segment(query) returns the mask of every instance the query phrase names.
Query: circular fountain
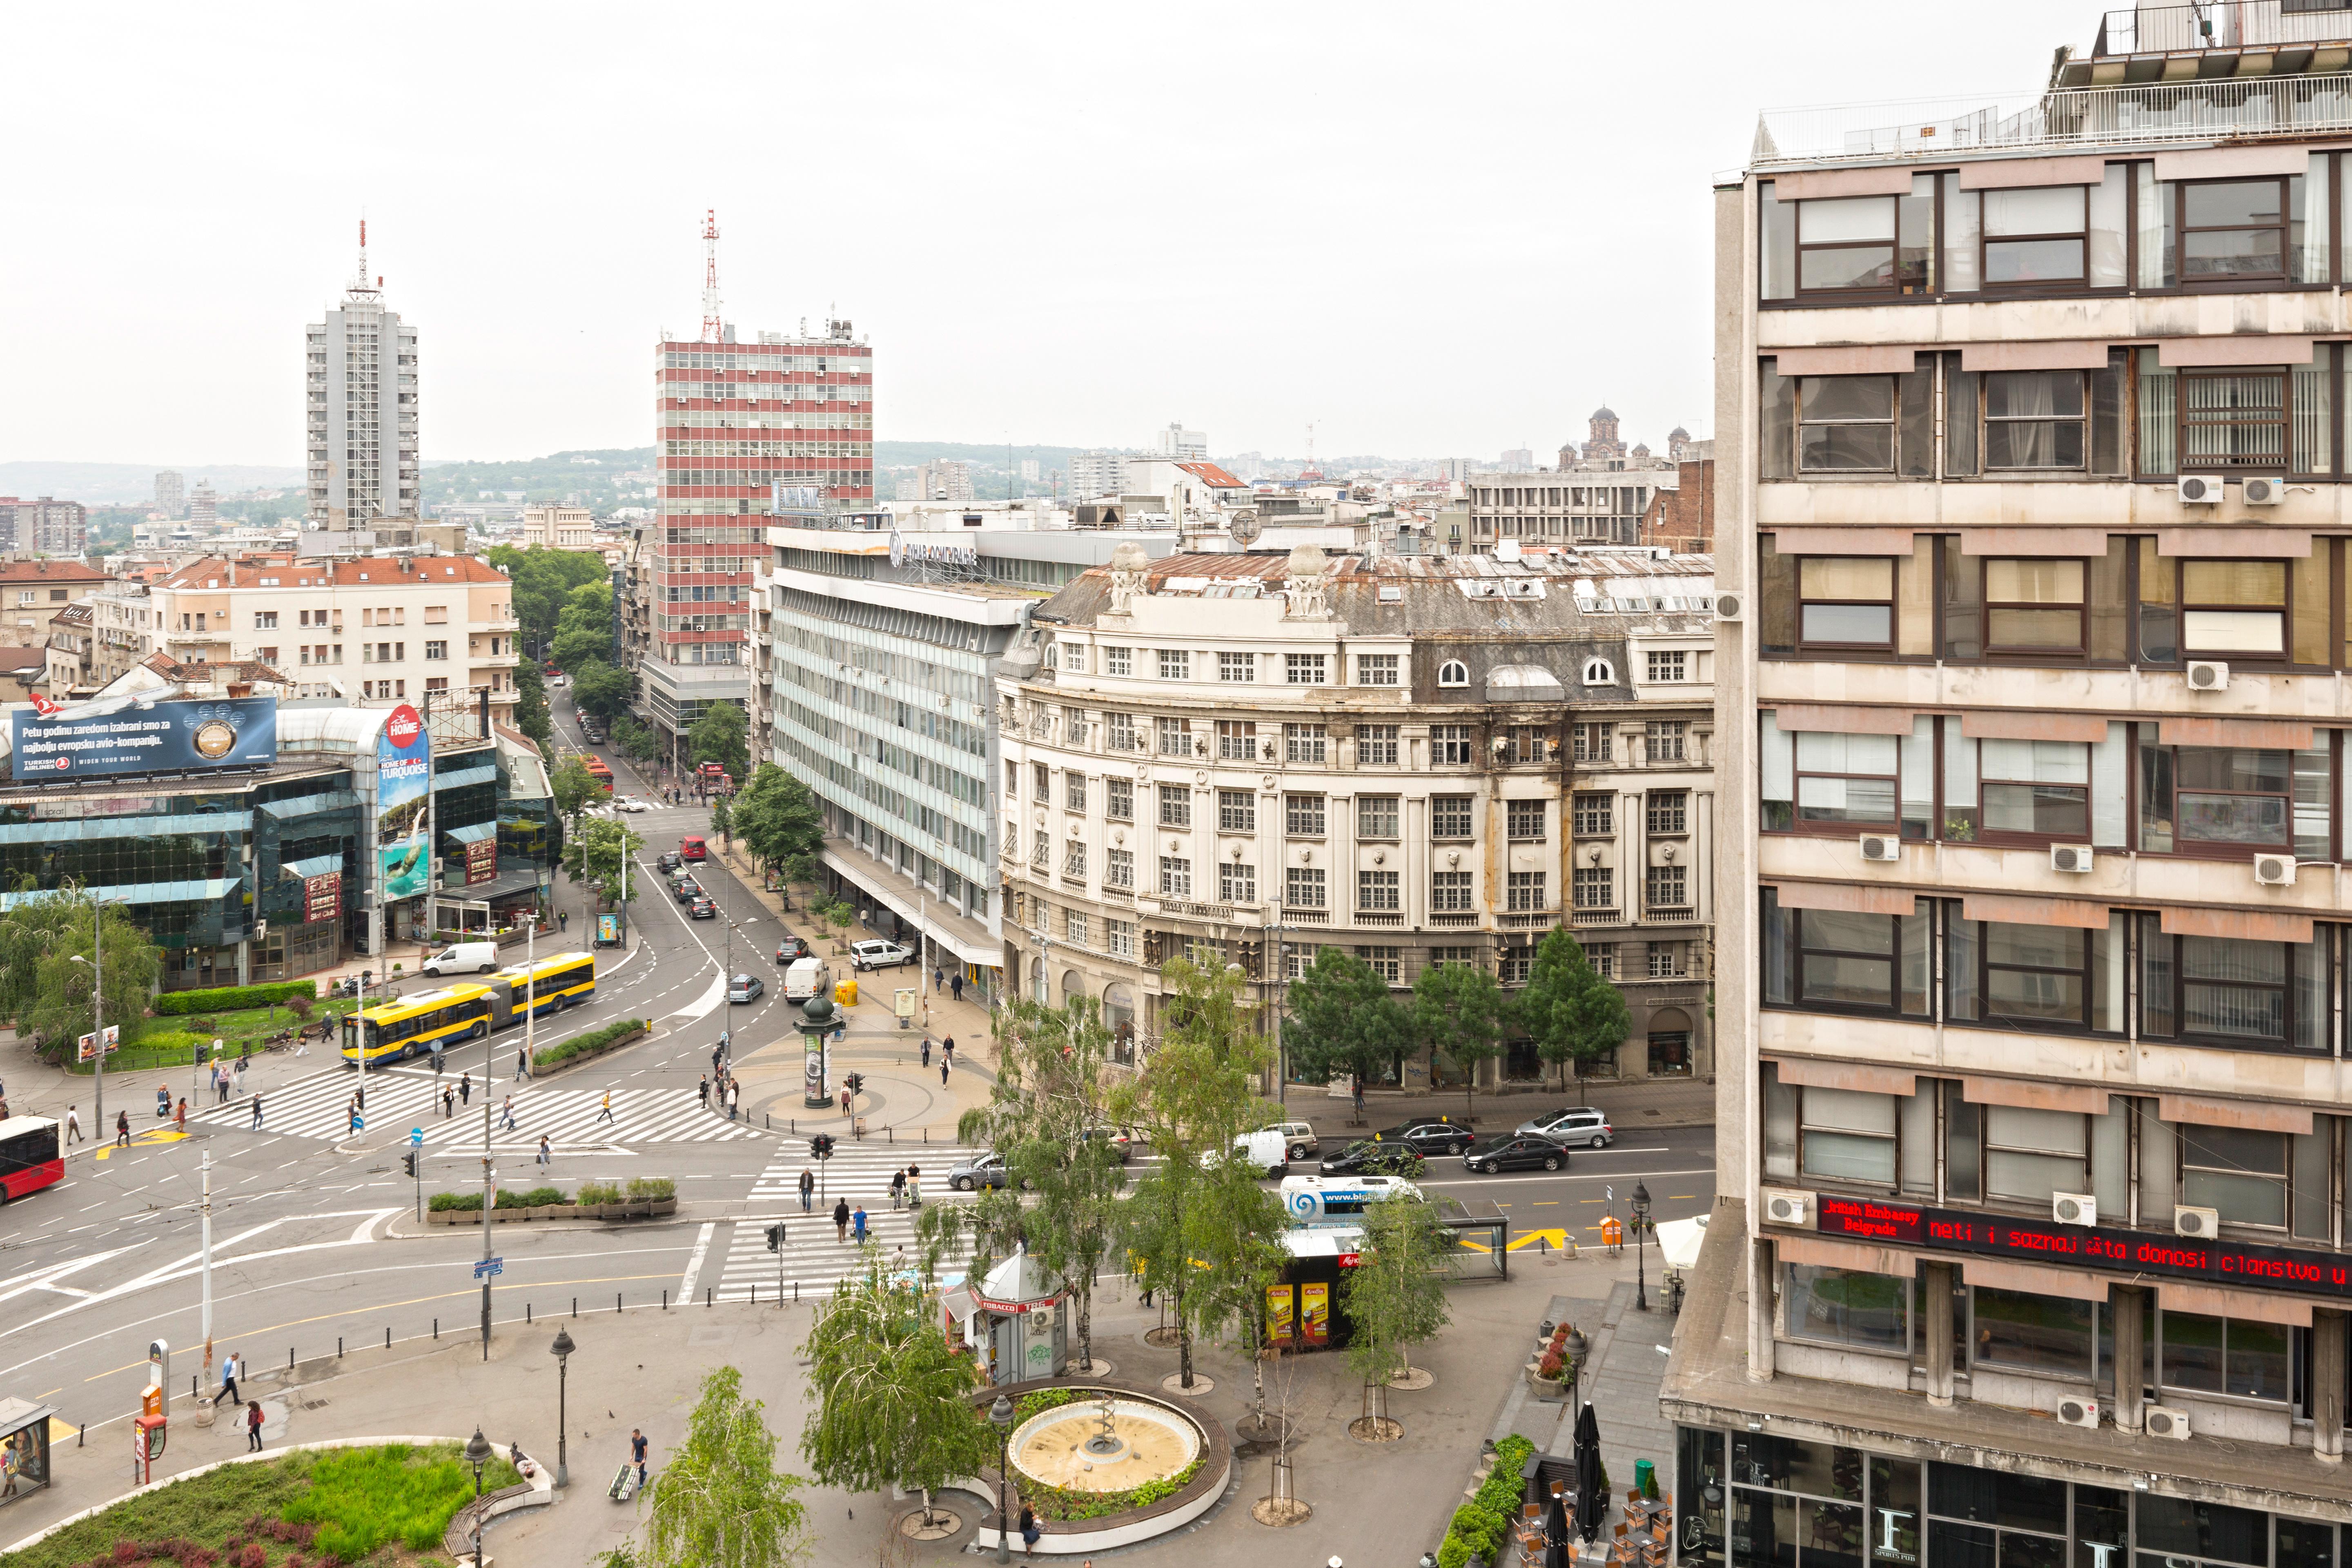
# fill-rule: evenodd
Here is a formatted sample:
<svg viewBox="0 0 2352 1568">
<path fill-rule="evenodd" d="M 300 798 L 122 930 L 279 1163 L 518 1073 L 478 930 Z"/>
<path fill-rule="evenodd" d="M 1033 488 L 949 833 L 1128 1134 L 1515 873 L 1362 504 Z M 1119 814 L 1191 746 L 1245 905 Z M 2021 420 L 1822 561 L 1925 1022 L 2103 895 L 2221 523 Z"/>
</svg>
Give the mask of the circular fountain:
<svg viewBox="0 0 2352 1568">
<path fill-rule="evenodd" d="M 1125 1491 L 1181 1473 L 1201 1455 L 1203 1436 L 1198 1425 L 1176 1409 L 1106 1391 L 1087 1402 L 1069 1404 L 1038 1413 L 1014 1431 L 1009 1444 L 1012 1462 L 1023 1474 L 1046 1485 L 1066 1489 L 1101 1492 Z"/>
<path fill-rule="evenodd" d="M 1221 1424 L 1202 1419 L 1148 1385 L 1115 1379 L 1089 1378 L 1082 1382 L 1020 1383 L 1004 1389 L 1015 1396 L 1050 1393 L 1063 1400 L 1018 1421 L 1004 1439 L 1021 1500 L 1035 1504 L 1043 1537 L 1034 1551 L 1041 1555 L 1083 1554 L 1140 1542 L 1184 1528 L 1215 1506 L 1232 1477 L 1233 1446 Z M 993 1504 L 999 1492 L 992 1473 L 957 1484 Z M 998 1545 L 996 1520 L 984 1519 L 973 1543 L 982 1550 Z"/>
</svg>

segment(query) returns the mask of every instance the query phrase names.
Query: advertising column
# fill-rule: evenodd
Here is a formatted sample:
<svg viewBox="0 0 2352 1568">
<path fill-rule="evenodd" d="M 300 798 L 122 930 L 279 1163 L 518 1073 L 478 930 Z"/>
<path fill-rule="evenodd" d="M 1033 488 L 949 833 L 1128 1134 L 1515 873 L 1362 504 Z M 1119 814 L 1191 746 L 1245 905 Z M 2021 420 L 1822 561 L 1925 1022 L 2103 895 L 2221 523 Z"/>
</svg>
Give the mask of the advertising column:
<svg viewBox="0 0 2352 1568">
<path fill-rule="evenodd" d="M 378 739 L 375 822 L 377 907 L 371 916 L 371 943 L 380 953 L 391 924 L 391 906 L 430 890 L 433 870 L 429 815 L 431 773 L 430 739 L 416 710 L 403 703 L 389 712 Z"/>
</svg>

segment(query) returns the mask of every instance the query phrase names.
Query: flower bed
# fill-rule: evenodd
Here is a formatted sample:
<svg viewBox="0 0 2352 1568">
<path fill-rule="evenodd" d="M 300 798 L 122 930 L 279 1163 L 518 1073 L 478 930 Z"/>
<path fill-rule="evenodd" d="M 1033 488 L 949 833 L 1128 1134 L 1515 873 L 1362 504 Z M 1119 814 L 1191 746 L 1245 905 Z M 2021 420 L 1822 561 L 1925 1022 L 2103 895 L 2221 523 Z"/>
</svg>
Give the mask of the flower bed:
<svg viewBox="0 0 2352 1568">
<path fill-rule="evenodd" d="M 555 1186 L 499 1190 L 493 1210 L 493 1224 L 535 1219 L 642 1218 L 665 1216 L 676 1213 L 676 1190 L 673 1179 L 634 1177 L 625 1184 L 584 1183 L 576 1197 L 568 1197 Z M 475 1223 L 482 1209 L 482 1194 L 478 1192 L 434 1194 L 427 1201 L 427 1223 L 445 1225 Z"/>
</svg>

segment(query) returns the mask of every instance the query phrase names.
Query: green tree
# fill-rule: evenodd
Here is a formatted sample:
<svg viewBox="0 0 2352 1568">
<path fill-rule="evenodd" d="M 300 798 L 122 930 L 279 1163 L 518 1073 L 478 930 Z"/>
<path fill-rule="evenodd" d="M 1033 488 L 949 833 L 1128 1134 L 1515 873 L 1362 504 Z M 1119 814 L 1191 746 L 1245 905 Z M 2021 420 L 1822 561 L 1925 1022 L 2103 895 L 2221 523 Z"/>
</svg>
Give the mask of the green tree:
<svg viewBox="0 0 2352 1568">
<path fill-rule="evenodd" d="M 527 647 L 542 658 L 557 629 L 557 621 L 570 594 L 576 588 L 595 582 L 609 582 L 609 571 L 600 554 L 587 552 L 551 550 L 541 545 L 526 550 L 501 544 L 486 552 L 488 561 L 508 574 L 513 584 L 512 604 Z"/>
<path fill-rule="evenodd" d="M 1452 1237 L 1426 1199 L 1409 1192 L 1395 1191 L 1365 1209 L 1365 1238 L 1358 1267 L 1346 1276 L 1347 1306 L 1354 1331 L 1349 1353 L 1350 1365 L 1368 1384 L 1385 1383 L 1401 1369 L 1410 1373 L 1410 1348 L 1431 1340 L 1451 1321 L 1445 1291 L 1456 1253 Z"/>
<path fill-rule="evenodd" d="M 721 837 L 728 849 L 731 850 L 733 837 L 733 819 L 728 798 L 722 795 L 713 797 L 709 804 L 709 827 L 712 834 Z"/>
<path fill-rule="evenodd" d="M 552 735 L 551 721 L 541 667 L 535 658 L 519 659 L 514 674 L 518 696 L 513 711 L 514 727 L 542 748 L 549 744 Z"/>
<path fill-rule="evenodd" d="M 776 1438 L 766 1425 L 763 1403 L 743 1397 L 740 1371 L 724 1365 L 705 1376 L 685 1439 L 665 1467 L 653 1498 L 648 1544 L 648 1568 L 782 1568 L 803 1556 L 804 1507 L 794 1495 L 803 1481 L 775 1470 Z"/>
<path fill-rule="evenodd" d="M 1081 1361 L 1091 1367 L 1091 1291 L 1096 1274 L 1113 1248 L 1118 1194 L 1126 1183 L 1123 1163 L 1103 1131 L 1110 1126 L 1111 1083 L 1106 1072 L 1113 1044 L 1096 1001 L 1079 996 L 1059 1010 L 1017 998 L 999 1016 L 995 1033 L 1001 1058 L 988 1103 L 966 1111 L 959 1122 L 958 1138 L 967 1145 L 991 1147 L 1004 1158 L 1008 1171 L 1034 1194 L 1024 1226 L 1031 1256 L 1060 1279 L 1076 1301 Z"/>
<path fill-rule="evenodd" d="M 605 798 L 603 785 L 588 770 L 583 759 L 577 755 L 567 755 L 557 766 L 551 776 L 553 804 L 559 816 L 575 827 L 584 810 Z"/>
<path fill-rule="evenodd" d="M 587 660 L 572 674 L 574 700 L 576 708 L 610 721 L 625 711 L 632 694 L 631 676 L 603 660 Z"/>
<path fill-rule="evenodd" d="M 995 1435 L 970 1397 L 978 1385 L 974 1361 L 952 1350 L 938 1327 L 940 1309 L 936 1291 L 909 1279 L 894 1278 L 877 1247 L 867 1247 L 857 1273 L 841 1281 L 803 1345 L 815 1406 L 807 1417 L 799 1448 L 818 1482 L 855 1491 L 875 1490 L 893 1482 L 922 1491 L 925 1524 L 931 1522 L 933 1495 L 951 1479 L 978 1471 L 995 1454 Z"/>
<path fill-rule="evenodd" d="M 1474 1105 L 1475 1080 L 1478 1065 L 1499 1055 L 1510 1012 L 1508 1000 L 1494 975 L 1475 964 L 1445 963 L 1427 966 L 1414 982 L 1412 1012 L 1414 1029 L 1421 1042 L 1431 1048 L 1433 1079 L 1437 1056 L 1442 1053 L 1465 1074 L 1465 1117 Z"/>
<path fill-rule="evenodd" d="M 591 659 L 610 663 L 614 644 L 615 627 L 614 595 L 609 583 L 599 581 L 575 587 L 566 597 L 558 617 L 548 657 L 560 668 L 571 673 Z"/>
<path fill-rule="evenodd" d="M 610 731 L 613 742 L 627 757 L 641 762 L 649 762 L 659 756 L 661 747 L 658 737 L 652 729 L 625 713 L 614 720 Z"/>
<path fill-rule="evenodd" d="M 823 813 L 814 796 L 802 781 L 773 763 L 763 763 L 754 768 L 730 805 L 734 830 L 755 857 L 767 866 L 783 868 L 803 857 L 814 858 L 821 848 L 824 832 Z"/>
<path fill-rule="evenodd" d="M 591 818 L 576 831 L 567 836 L 563 849 L 563 868 L 573 883 L 588 882 L 598 889 L 602 903 L 618 903 L 624 895 L 632 902 L 643 892 L 644 872 L 632 868 L 625 879 L 622 870 L 646 842 L 619 821 L 609 818 Z"/>
<path fill-rule="evenodd" d="M 1360 1082 L 1371 1079 L 1413 1047 L 1412 1020 L 1405 1009 L 1391 994 L 1386 981 L 1364 963 L 1333 946 L 1324 946 L 1304 973 L 1287 985 L 1282 1038 L 1293 1079 L 1323 1082 L 1344 1072 Z"/>
<path fill-rule="evenodd" d="M 1277 1241 L 1283 1216 L 1242 1160 L 1233 1157 L 1235 1138 L 1264 1124 L 1276 1109 L 1258 1099 L 1255 1084 L 1271 1057 L 1243 995 L 1246 984 L 1236 966 L 1207 973 L 1179 958 L 1163 968 L 1166 1026 L 1134 1082 L 1122 1086 L 1112 1105 L 1118 1121 L 1144 1130 L 1159 1162 L 1138 1182 L 1132 1199 L 1119 1205 L 1121 1241 L 1137 1261 L 1144 1288 L 1166 1294 L 1180 1330 L 1180 1370 L 1184 1387 L 1192 1384 L 1192 1337 L 1228 1325 L 1258 1257 L 1257 1237 Z M 1263 1202 L 1253 1203 L 1239 1190 L 1244 1187 Z"/>
<path fill-rule="evenodd" d="M 1632 1023 L 1621 991 L 1591 968 L 1581 948 L 1565 929 L 1555 928 L 1538 946 L 1531 965 L 1528 981 L 1517 998 L 1517 1010 L 1523 1028 L 1533 1040 L 1541 1060 L 1555 1065 L 1592 1060 L 1624 1042 Z"/>
<path fill-rule="evenodd" d="M 732 701 L 716 701 L 709 704 L 689 730 L 687 738 L 688 758 L 694 764 L 717 762 L 735 779 L 741 780 L 749 770 L 747 718 L 742 709 Z"/>
<path fill-rule="evenodd" d="M 163 955 L 122 904 L 109 903 L 100 911 L 75 888 L 27 899 L 0 919 L 0 951 L 8 1009 L 21 1034 L 39 1039 L 44 1054 L 57 1060 L 95 1026 L 92 1001 L 93 952 L 102 932 L 103 948 L 99 967 L 105 1023 L 122 1027 L 127 1040 L 144 1014 L 162 973 Z"/>
</svg>

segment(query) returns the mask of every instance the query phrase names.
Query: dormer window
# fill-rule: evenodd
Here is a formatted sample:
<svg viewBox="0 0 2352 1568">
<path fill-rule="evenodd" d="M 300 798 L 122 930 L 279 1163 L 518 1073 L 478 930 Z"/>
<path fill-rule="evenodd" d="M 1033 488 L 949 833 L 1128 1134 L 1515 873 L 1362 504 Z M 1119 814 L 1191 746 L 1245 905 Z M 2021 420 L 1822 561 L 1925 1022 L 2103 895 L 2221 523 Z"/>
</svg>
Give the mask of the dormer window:
<svg viewBox="0 0 2352 1568">
<path fill-rule="evenodd" d="M 1583 683 L 1588 686 L 1605 686 L 1614 684 L 1615 677 L 1613 667 L 1609 660 L 1599 657 L 1586 660 L 1582 673 Z"/>
<path fill-rule="evenodd" d="M 1469 672 L 1465 664 L 1458 660 L 1447 660 L 1441 665 L 1438 674 L 1438 685 L 1444 689 L 1466 688 L 1470 683 Z"/>
</svg>

